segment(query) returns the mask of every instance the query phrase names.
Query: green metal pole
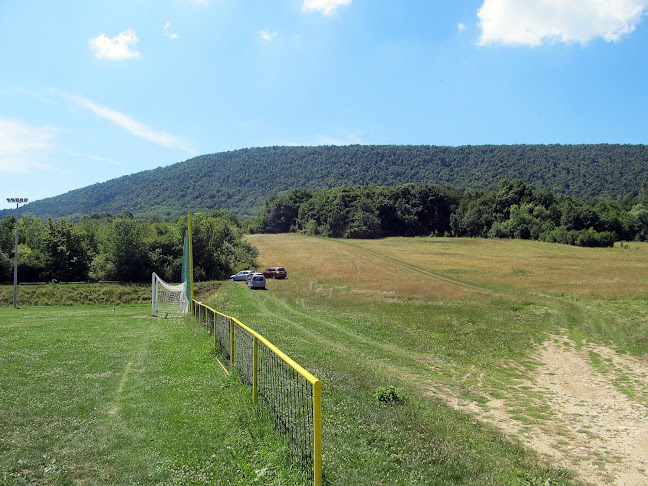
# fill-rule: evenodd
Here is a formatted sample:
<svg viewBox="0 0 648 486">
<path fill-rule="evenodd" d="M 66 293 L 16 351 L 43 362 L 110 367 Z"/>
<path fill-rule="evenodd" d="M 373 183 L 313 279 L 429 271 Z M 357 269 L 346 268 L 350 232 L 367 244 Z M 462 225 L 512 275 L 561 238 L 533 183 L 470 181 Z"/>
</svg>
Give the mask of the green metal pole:
<svg viewBox="0 0 648 486">
<path fill-rule="evenodd" d="M 14 277 L 13 300 L 13 307 L 17 309 L 17 271 L 18 253 L 17 255 L 18 247 L 18 217 L 16 213 L 15 228 L 15 244 L 14 267 Z M 17 204 L 17 210 L 18 208 L 18 202 Z"/>
</svg>

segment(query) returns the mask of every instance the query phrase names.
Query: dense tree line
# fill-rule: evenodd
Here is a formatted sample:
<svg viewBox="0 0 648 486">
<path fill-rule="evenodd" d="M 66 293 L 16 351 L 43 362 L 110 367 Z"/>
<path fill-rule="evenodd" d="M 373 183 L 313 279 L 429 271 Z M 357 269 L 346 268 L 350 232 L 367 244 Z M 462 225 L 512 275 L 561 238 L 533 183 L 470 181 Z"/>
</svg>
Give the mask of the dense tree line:
<svg viewBox="0 0 648 486">
<path fill-rule="evenodd" d="M 64 219 L 44 221 L 30 214 L 24 214 L 18 221 L 18 272 L 21 281 L 96 281 L 115 280 L 129 282 L 149 282 L 153 271 L 169 282 L 180 282 L 184 235 L 187 229 L 187 217 L 180 217 L 167 221 L 157 218 L 144 221 L 134 219 L 131 213 L 124 212 L 115 217 L 109 214 L 95 214 L 73 222 Z M 196 213 L 192 218 L 194 262 L 194 277 L 196 281 L 224 279 L 237 269 L 254 266 L 257 250 L 241 238 L 243 231 L 237 218 L 222 212 Z M 0 220 L 0 282 L 12 281 L 14 244 L 15 216 L 10 216 Z"/>
<path fill-rule="evenodd" d="M 332 237 L 355 238 L 377 238 L 387 236 L 420 236 L 437 235 L 469 237 L 529 239 L 583 246 L 612 246 L 615 241 L 648 240 L 648 184 L 644 183 L 640 191 L 620 201 L 593 200 L 588 202 L 569 196 L 554 193 L 546 189 L 536 190 L 519 179 L 512 180 L 504 179 L 495 190 L 460 190 L 446 186 L 408 184 L 394 187 L 374 186 L 353 186 L 313 191 L 297 189 L 268 198 L 253 227 L 254 231 L 267 233 L 294 232 Z"/>
<path fill-rule="evenodd" d="M 30 203 L 14 211 L 0 211 L 0 218 L 10 214 L 29 212 L 41 218 L 78 218 L 97 212 L 110 212 L 115 215 L 127 207 L 138 219 L 156 215 L 166 219 L 184 214 L 186 207 L 196 211 L 227 210 L 243 217 L 253 218 L 263 206 L 266 197 L 297 188 L 315 190 L 350 185 L 396 186 L 408 183 L 446 185 L 461 189 L 496 190 L 501 179 L 522 179 L 535 189 L 546 188 L 557 194 L 568 195 L 586 200 L 597 198 L 621 201 L 628 193 L 639 191 L 641 182 L 648 179 L 648 145 L 491 145 L 454 147 L 432 146 L 363 145 L 339 146 L 253 148 L 200 156 L 168 166 L 146 171 L 68 192 L 62 195 Z"/>
</svg>

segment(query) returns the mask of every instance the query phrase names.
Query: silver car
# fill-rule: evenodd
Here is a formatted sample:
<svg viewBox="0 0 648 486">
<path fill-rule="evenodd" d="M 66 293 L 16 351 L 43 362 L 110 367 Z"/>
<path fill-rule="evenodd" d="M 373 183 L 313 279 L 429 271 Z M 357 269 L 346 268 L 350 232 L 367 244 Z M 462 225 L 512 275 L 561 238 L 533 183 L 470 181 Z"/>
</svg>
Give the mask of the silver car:
<svg viewBox="0 0 648 486">
<path fill-rule="evenodd" d="M 233 281 L 246 281 L 249 274 L 255 273 L 251 270 L 244 270 L 230 276 L 229 279 Z"/>
<path fill-rule="evenodd" d="M 263 274 L 261 273 L 254 273 L 251 277 L 248 282 L 248 287 L 251 289 L 258 289 L 256 288 L 265 289 L 266 287 L 266 280 Z"/>
</svg>

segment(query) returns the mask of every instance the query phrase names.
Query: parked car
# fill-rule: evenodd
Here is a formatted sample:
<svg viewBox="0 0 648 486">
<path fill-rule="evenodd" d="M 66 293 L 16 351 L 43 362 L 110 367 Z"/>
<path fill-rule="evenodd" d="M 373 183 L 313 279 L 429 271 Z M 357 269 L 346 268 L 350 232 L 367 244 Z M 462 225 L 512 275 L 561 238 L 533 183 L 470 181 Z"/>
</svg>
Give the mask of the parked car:
<svg viewBox="0 0 648 486">
<path fill-rule="evenodd" d="M 263 274 L 261 273 L 254 273 L 251 277 L 248 283 L 248 287 L 251 289 L 257 289 L 255 288 L 265 289 L 266 287 L 266 280 Z"/>
<path fill-rule="evenodd" d="M 286 278 L 287 276 L 287 272 L 285 268 L 276 266 L 274 267 L 270 267 L 266 269 L 263 271 L 263 275 L 267 278 L 279 279 Z"/>
<path fill-rule="evenodd" d="M 255 273 L 251 270 L 244 270 L 230 276 L 229 279 L 233 281 L 246 281 L 249 274 Z"/>
</svg>

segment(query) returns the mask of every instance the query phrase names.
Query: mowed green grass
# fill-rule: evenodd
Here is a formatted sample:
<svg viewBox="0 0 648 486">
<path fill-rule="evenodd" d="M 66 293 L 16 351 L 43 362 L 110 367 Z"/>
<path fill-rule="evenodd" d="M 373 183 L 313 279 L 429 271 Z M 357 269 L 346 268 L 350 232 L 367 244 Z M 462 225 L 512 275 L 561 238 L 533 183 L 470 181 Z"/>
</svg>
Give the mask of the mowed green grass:
<svg viewBox="0 0 648 486">
<path fill-rule="evenodd" d="M 113 312 L 111 307 L 26 307 L 16 310 L 9 306 L 0 309 L 0 484 L 174 484 L 303 484 L 306 475 L 291 465 L 284 442 L 252 407 L 250 391 L 225 374 L 212 355 L 210 338 L 203 328 L 190 319 L 152 319 L 149 306 L 120 306 Z"/>
<path fill-rule="evenodd" d="M 252 235 L 249 240 L 260 248 L 260 265 L 285 265 L 289 279 L 268 282 L 268 291 L 249 291 L 244 284 L 229 282 L 207 303 L 256 329 L 323 381 L 323 439 L 325 480 L 331 484 L 538 485 L 575 484 L 570 471 L 556 470 L 519 445 L 514 437 L 507 437 L 470 415 L 453 410 L 443 401 L 448 392 L 472 400 L 478 408 L 487 400 L 482 392 L 487 389 L 491 397 L 510 401 L 524 419 L 533 420 L 543 405 L 542 398 L 520 390 L 511 393 L 511 385 L 534 368 L 529 356 L 551 333 L 568 334 L 575 339 L 612 344 L 620 350 L 639 355 L 646 353 L 648 286 L 647 245 L 595 250 L 529 242 L 426 238 L 400 238 L 372 241 L 329 240 L 295 235 Z M 392 385 L 410 398 L 404 404 L 380 403 L 373 395 L 379 388 Z"/>
</svg>

